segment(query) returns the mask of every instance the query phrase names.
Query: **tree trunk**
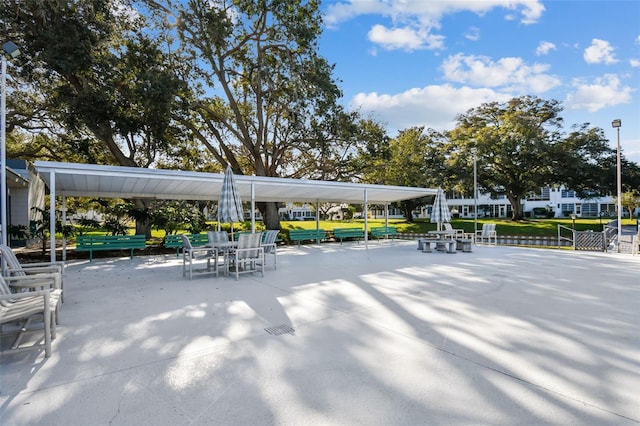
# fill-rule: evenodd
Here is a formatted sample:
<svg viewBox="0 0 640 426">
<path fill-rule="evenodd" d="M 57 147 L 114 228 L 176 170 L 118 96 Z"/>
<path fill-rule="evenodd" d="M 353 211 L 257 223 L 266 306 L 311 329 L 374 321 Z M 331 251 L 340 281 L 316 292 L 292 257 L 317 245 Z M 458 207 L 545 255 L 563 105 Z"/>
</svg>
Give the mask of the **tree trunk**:
<svg viewBox="0 0 640 426">
<path fill-rule="evenodd" d="M 261 203 L 258 203 L 258 208 L 262 214 L 263 220 L 264 225 L 267 230 L 281 230 L 280 221 L 278 211 L 278 203 L 274 202 L 265 202 Z"/>
<path fill-rule="evenodd" d="M 515 196 L 511 196 L 507 195 L 507 197 L 512 207 L 512 221 L 517 221 L 522 220 L 524 219 L 523 215 L 521 199 L 519 197 Z"/>
<path fill-rule="evenodd" d="M 407 222 L 412 223 L 413 221 L 412 208 L 405 206 L 403 206 L 403 211 Z"/>
<path fill-rule="evenodd" d="M 136 218 L 136 235 L 145 235 L 146 240 L 151 238 L 151 226 L 148 219 L 147 215 L 146 218 Z M 144 200 L 138 199 L 134 199 L 133 202 L 136 208 L 146 212 L 148 207 L 148 202 Z"/>
</svg>

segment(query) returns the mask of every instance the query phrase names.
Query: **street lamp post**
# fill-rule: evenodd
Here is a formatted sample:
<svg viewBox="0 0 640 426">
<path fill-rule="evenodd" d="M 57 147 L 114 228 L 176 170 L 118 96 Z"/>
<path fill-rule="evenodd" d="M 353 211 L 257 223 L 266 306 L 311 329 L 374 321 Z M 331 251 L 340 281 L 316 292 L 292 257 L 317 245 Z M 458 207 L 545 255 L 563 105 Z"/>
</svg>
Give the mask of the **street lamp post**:
<svg viewBox="0 0 640 426">
<path fill-rule="evenodd" d="M 620 135 L 621 119 L 616 119 L 612 121 L 612 127 L 617 130 L 617 218 L 618 222 L 617 227 L 617 251 L 620 252 L 620 246 L 622 231 L 622 196 L 621 173 L 621 154 L 620 139 Z"/>
<path fill-rule="evenodd" d="M 474 237 L 478 229 L 477 228 L 478 209 L 477 202 L 477 149 L 472 147 L 471 152 L 473 155 L 473 162 L 474 168 L 473 167 L 474 190 Z"/>
<path fill-rule="evenodd" d="M 1 234 L 0 241 L 3 245 L 7 245 L 7 216 L 8 204 L 6 174 L 6 73 L 7 61 L 6 56 L 13 58 L 19 56 L 20 52 L 19 48 L 12 42 L 8 41 L 2 45 L 1 64 L 1 94 L 0 117 L 0 165 L 1 169 L 0 174 L 0 194 L 1 212 L 0 216 L 1 224 Z"/>
</svg>

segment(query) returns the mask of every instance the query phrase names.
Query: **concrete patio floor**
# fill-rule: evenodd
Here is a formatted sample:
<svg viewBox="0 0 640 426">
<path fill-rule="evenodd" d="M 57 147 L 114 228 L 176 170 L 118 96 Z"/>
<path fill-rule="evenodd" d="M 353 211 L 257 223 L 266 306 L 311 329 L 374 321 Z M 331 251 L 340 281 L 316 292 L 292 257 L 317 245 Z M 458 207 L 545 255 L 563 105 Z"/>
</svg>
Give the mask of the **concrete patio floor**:
<svg viewBox="0 0 640 426">
<path fill-rule="evenodd" d="M 279 249 L 277 270 L 267 269 L 263 279 L 259 274 L 230 277 L 195 276 L 191 282 L 182 278 L 181 260 L 173 255 L 69 262 L 65 279 L 65 299 L 51 358 L 36 350 L 2 357 L 0 365 L 0 423 L 7 425 L 47 424 L 66 425 L 420 425 L 498 424 L 619 425 L 640 423 L 640 256 L 562 250 L 474 246 L 474 253 L 419 253 L 413 241 L 359 243 L 311 245 Z M 271 335 L 265 329 L 278 326 L 294 328 L 295 332 Z"/>
</svg>

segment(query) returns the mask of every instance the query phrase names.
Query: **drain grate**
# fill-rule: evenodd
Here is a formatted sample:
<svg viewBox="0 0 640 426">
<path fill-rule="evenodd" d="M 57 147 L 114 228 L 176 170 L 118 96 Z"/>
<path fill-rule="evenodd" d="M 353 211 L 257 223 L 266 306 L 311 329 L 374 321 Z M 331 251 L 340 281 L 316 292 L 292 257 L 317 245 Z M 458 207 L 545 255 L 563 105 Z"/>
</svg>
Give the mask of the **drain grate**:
<svg viewBox="0 0 640 426">
<path fill-rule="evenodd" d="M 295 329 L 288 325 L 284 324 L 280 325 L 265 328 L 266 332 L 273 335 L 291 334 L 295 334 Z"/>
</svg>

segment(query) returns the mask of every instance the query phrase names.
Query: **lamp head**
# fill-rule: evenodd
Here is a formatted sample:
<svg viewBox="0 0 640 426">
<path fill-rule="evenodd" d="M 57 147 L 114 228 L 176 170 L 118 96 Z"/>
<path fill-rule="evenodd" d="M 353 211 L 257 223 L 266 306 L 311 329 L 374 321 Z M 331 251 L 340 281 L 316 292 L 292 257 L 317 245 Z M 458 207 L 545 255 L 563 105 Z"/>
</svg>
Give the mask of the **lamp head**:
<svg viewBox="0 0 640 426">
<path fill-rule="evenodd" d="M 12 58 L 15 58 L 19 56 L 21 52 L 20 51 L 17 45 L 11 41 L 8 41 L 2 45 L 2 50 L 8 55 Z"/>
<path fill-rule="evenodd" d="M 615 128 L 620 128 L 621 126 L 621 121 L 620 119 L 616 119 L 612 121 L 612 127 Z"/>
</svg>

